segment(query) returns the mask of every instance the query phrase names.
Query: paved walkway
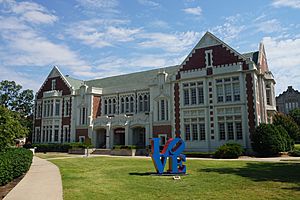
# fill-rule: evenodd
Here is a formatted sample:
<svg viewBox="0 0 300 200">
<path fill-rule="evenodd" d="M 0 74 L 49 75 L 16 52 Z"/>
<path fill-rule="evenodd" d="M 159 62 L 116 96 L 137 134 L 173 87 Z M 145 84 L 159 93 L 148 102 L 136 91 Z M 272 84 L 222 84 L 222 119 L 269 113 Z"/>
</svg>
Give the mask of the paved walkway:
<svg viewBox="0 0 300 200">
<path fill-rule="evenodd" d="M 57 166 L 46 160 L 34 156 L 32 165 L 27 173 L 24 177 L 8 194 L 3 200 L 63 200 L 62 189 L 62 184 L 60 172 Z"/>
</svg>

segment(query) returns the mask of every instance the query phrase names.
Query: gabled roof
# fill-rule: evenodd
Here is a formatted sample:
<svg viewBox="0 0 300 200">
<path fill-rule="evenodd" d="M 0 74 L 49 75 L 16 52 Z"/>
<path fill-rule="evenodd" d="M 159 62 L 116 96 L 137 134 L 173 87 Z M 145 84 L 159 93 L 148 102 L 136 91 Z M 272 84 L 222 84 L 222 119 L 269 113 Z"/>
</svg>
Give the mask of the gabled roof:
<svg viewBox="0 0 300 200">
<path fill-rule="evenodd" d="M 136 89 L 140 89 L 147 88 L 151 81 L 156 77 L 159 72 L 164 71 L 169 74 L 175 74 L 177 71 L 179 67 L 177 64 L 176 66 L 174 66 L 163 68 L 156 69 L 145 71 L 128 74 L 110 77 L 104 78 L 85 81 L 85 84 L 89 86 L 103 88 L 117 88 L 117 87 L 121 88 Z"/>
<path fill-rule="evenodd" d="M 81 85 L 85 84 L 84 83 L 84 81 L 82 80 L 76 79 L 71 77 L 67 75 L 66 74 L 65 78 L 74 89 L 79 89 Z"/>
<path fill-rule="evenodd" d="M 222 45 L 224 46 L 240 58 L 246 60 L 246 57 L 235 50 L 227 44 L 214 35 L 208 31 L 207 31 L 200 40 L 197 44 L 192 50 L 182 63 L 181 65 L 184 65 L 188 60 L 191 55 L 192 57 L 193 52 L 197 49 L 203 48 L 211 46 Z"/>
</svg>

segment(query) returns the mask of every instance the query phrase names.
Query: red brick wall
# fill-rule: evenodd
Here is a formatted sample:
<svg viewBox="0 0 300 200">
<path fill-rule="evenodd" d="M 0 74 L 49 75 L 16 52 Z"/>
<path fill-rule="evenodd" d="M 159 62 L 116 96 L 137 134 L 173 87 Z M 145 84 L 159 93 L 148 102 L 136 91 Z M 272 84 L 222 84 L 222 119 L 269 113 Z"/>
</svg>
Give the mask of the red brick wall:
<svg viewBox="0 0 300 200">
<path fill-rule="evenodd" d="M 77 143 L 79 140 L 79 136 L 85 136 L 86 140 L 88 137 L 88 129 L 76 129 L 76 139 Z"/>
<path fill-rule="evenodd" d="M 60 90 L 62 91 L 62 95 L 67 95 L 71 94 L 71 90 L 70 89 L 67 85 L 63 80 L 61 77 L 55 77 L 53 78 L 51 78 L 47 79 L 46 83 L 43 85 L 37 94 L 37 99 L 41 99 L 43 96 L 43 92 L 47 91 L 51 91 L 52 81 L 54 79 L 56 80 L 56 86 L 55 90 Z"/>
<path fill-rule="evenodd" d="M 213 64 L 214 66 L 219 65 L 230 64 L 238 62 L 243 62 L 243 60 L 238 58 L 238 56 L 236 56 L 224 47 L 221 46 L 223 45 L 215 45 L 217 46 L 205 47 L 207 48 L 196 49 L 195 51 L 186 63 L 180 70 L 180 71 L 184 71 L 194 69 L 199 69 L 204 68 L 206 67 L 205 62 L 205 51 L 208 50 L 212 50 L 213 58 Z"/>
<path fill-rule="evenodd" d="M 158 137 L 158 134 L 167 134 L 167 137 L 171 138 L 172 137 L 171 130 L 171 125 L 161 125 L 159 126 L 153 126 L 153 137 Z"/>
<path fill-rule="evenodd" d="M 249 131 L 251 135 L 254 131 L 255 127 L 255 118 L 254 111 L 255 113 L 254 106 L 254 100 L 253 83 L 253 79 L 251 74 L 250 73 L 246 74 L 246 88 L 247 98 L 248 116 L 248 121 Z"/>
<path fill-rule="evenodd" d="M 93 119 L 94 119 L 98 116 L 100 116 L 101 112 L 101 97 L 99 96 L 94 96 L 93 99 Z"/>
</svg>

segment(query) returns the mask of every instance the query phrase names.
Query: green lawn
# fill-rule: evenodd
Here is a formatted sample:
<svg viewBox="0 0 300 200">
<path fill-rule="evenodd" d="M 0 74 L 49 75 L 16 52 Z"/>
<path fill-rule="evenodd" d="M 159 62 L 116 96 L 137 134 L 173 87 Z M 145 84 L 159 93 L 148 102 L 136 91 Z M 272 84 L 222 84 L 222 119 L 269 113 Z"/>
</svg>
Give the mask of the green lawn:
<svg viewBox="0 0 300 200">
<path fill-rule="evenodd" d="M 242 199 L 300 199 L 300 163 L 266 163 L 235 161 L 212 161 L 188 160 L 186 164 L 187 166 L 188 175 L 181 177 L 181 180 L 174 180 L 168 176 L 158 176 L 148 175 L 147 172 L 153 172 L 154 168 L 151 159 L 125 158 L 101 157 L 95 157 L 91 158 L 80 158 L 56 160 L 50 161 L 59 166 L 62 175 L 64 199 L 68 200 L 97 199 L 151 199 L 155 200 L 160 199 L 223 199 L 221 200 Z"/>
<path fill-rule="evenodd" d="M 64 157 L 71 157 L 71 155 L 69 155 L 66 153 L 48 152 L 50 153 L 35 153 L 35 156 L 45 159 L 53 158 Z"/>
</svg>

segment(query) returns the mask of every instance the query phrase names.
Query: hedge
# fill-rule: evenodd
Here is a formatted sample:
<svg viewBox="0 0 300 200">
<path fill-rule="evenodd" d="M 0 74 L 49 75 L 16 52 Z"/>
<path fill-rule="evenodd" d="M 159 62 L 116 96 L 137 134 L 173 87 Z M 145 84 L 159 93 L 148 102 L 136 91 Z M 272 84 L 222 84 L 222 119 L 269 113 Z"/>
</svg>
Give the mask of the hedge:
<svg viewBox="0 0 300 200">
<path fill-rule="evenodd" d="M 56 143 L 50 143 L 48 144 L 27 144 L 23 146 L 26 148 L 32 148 L 36 147 L 36 152 L 68 152 L 69 149 L 84 149 L 88 147 L 90 147 L 91 146 L 83 143 L 68 143 L 64 144 Z"/>
<path fill-rule="evenodd" d="M 9 148 L 0 152 L 0 184 L 1 186 L 6 184 L 16 178 L 27 172 L 32 162 L 33 155 L 31 151 L 24 148 Z"/>
<path fill-rule="evenodd" d="M 242 155 L 244 150 L 243 149 L 241 145 L 236 143 L 228 143 L 219 147 L 216 151 L 214 155 L 215 158 L 237 158 Z"/>
</svg>

